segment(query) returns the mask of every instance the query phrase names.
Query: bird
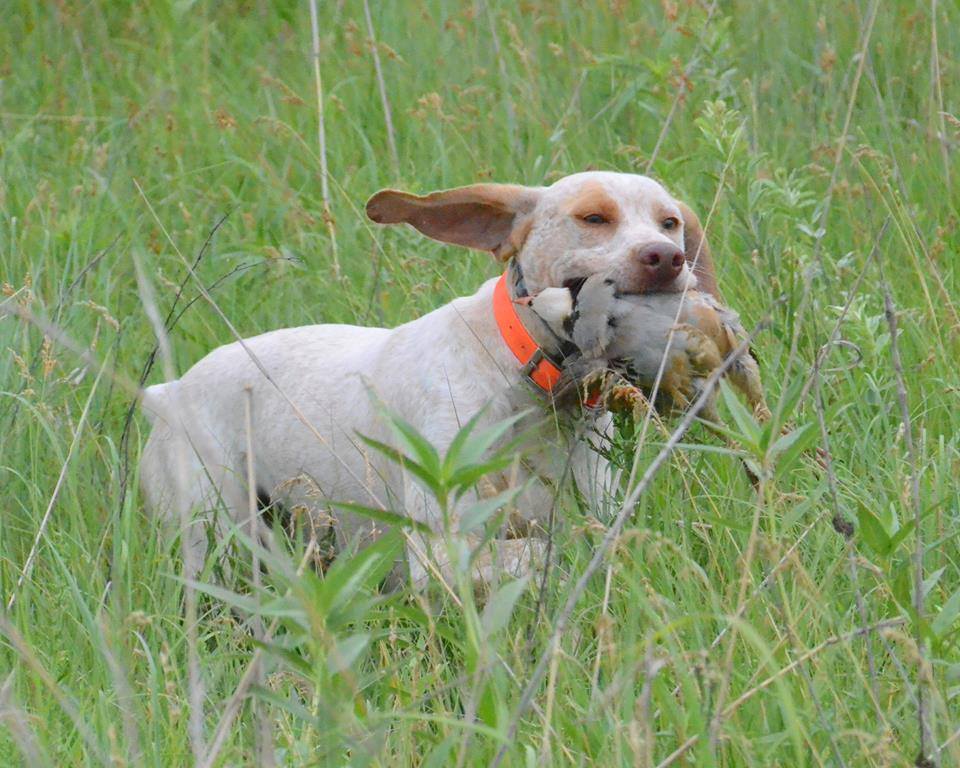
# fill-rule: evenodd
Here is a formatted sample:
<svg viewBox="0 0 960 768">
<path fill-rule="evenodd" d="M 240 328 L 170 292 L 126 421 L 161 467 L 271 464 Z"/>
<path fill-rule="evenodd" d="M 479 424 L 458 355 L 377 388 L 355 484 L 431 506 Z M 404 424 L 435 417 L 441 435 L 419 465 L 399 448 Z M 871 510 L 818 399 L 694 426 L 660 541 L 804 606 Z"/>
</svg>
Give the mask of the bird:
<svg viewBox="0 0 960 768">
<path fill-rule="evenodd" d="M 574 288 L 546 288 L 530 298 L 526 305 L 556 334 L 572 342 L 580 353 L 565 363 L 571 377 L 578 381 L 596 381 L 606 373 L 613 372 L 648 395 L 660 375 L 659 389 L 677 409 L 686 408 L 702 391 L 707 378 L 738 350 L 746 336 L 737 311 L 723 305 L 711 294 L 691 289 L 684 292 L 621 293 L 614 278 L 599 274 L 590 277 Z M 768 420 L 770 413 L 765 401 L 759 367 L 751 351 L 747 349 L 740 352 L 725 374 L 732 386 L 744 396 L 759 421 Z M 715 395 L 710 395 L 703 412 L 708 419 L 715 420 Z"/>
</svg>

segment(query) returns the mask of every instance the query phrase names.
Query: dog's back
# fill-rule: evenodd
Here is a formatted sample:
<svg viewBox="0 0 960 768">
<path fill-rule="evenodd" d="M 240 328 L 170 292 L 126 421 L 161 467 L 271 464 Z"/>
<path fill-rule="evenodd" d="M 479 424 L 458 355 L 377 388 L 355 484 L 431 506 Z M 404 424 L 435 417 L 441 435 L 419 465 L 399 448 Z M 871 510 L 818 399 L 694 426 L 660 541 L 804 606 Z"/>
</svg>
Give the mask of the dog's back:
<svg viewBox="0 0 960 768">
<path fill-rule="evenodd" d="M 323 325 L 277 330 L 217 348 L 188 370 L 181 379 L 146 388 L 140 405 L 153 425 L 141 459 L 141 482 L 148 508 L 174 523 L 183 511 L 206 510 L 223 504 L 233 516 L 247 506 L 246 459 L 248 441 L 246 412 L 250 407 L 250 438 L 257 485 L 268 489 L 293 481 L 302 473 L 325 478 L 320 494 L 371 503 L 361 457 L 356 453 L 357 435 L 370 421 L 371 400 L 364 394 L 364 378 L 392 331 L 385 329 L 338 325 Z M 300 494 L 291 488 L 291 496 L 318 494 L 316 486 Z"/>
</svg>

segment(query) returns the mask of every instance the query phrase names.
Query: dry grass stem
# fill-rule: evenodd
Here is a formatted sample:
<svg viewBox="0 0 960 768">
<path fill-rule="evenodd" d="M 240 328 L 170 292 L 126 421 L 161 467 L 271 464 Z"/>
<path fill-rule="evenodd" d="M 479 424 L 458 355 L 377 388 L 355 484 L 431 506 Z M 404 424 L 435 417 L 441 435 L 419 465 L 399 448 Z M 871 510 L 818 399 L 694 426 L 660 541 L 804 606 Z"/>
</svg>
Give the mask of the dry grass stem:
<svg viewBox="0 0 960 768">
<path fill-rule="evenodd" d="M 368 0 L 364 0 L 364 12 L 371 55 L 374 65 L 383 112 L 388 146 L 392 163 L 394 176 L 399 176 L 400 166 L 392 115 L 374 28 Z"/>
<path fill-rule="evenodd" d="M 926 640 L 921 629 L 925 619 L 924 598 L 924 540 L 922 524 L 922 503 L 920 489 L 919 471 L 903 367 L 899 347 L 897 315 L 889 287 L 884 280 L 883 288 L 885 317 L 890 331 L 891 362 L 894 372 L 904 441 L 906 446 L 910 486 L 910 497 L 913 508 L 915 546 L 913 556 L 913 600 L 915 637 L 918 657 L 918 668 L 916 678 L 916 693 L 920 748 L 918 761 L 934 765 L 936 741 L 931 727 L 927 705 Z M 881 261 L 881 278 L 883 270 Z"/>
<path fill-rule="evenodd" d="M 324 216 L 330 239 L 335 277 L 340 278 L 340 267 L 335 226 L 332 213 L 330 190 L 330 177 L 327 154 L 324 96 L 320 65 L 321 57 L 317 0 L 309 0 L 310 9 L 312 54 L 315 90 L 317 105 L 318 121 L 317 125 L 322 199 L 324 208 Z"/>
<path fill-rule="evenodd" d="M 47 527 L 57 500 L 67 476 L 68 467 L 75 453 L 81 435 L 85 428 L 87 419 L 104 370 L 101 368 L 87 398 L 80 417 L 73 430 L 73 436 L 55 485 L 44 513 L 42 517 L 29 552 L 17 581 L 15 589 L 11 592 L 6 605 L 7 612 L 11 611 L 14 606 L 17 595 L 22 588 L 25 581 L 29 579 L 39 550 L 41 541 L 45 536 Z"/>
<path fill-rule="evenodd" d="M 174 497 L 179 514 L 182 569 L 184 588 L 184 619 L 188 664 L 189 736 L 195 765 L 199 763 L 205 751 L 204 710 L 205 697 L 203 680 L 200 667 L 197 594 L 193 582 L 202 567 L 191 544 L 191 511 L 188 504 L 189 494 L 189 461 L 183 441 L 177 441 L 176 476 L 173 480 L 176 490 Z M 135 250 L 132 254 L 136 271 L 138 286 L 145 313 L 154 331 L 166 381 L 173 381 L 177 378 L 170 339 L 156 303 L 153 291 L 138 255 Z M 190 406 L 178 396 L 173 404 L 174 417 L 188 424 L 193 422 Z M 171 428 L 180 426 L 174 423 Z"/>
<path fill-rule="evenodd" d="M 825 230 L 830 213 L 842 159 L 846 149 L 852 119 L 860 83 L 868 57 L 868 50 L 873 31 L 880 0 L 872 0 L 868 10 L 860 45 L 855 60 L 857 64 L 853 82 L 851 86 L 843 126 L 840 132 L 829 183 L 823 200 L 814 247 L 814 258 L 820 262 Z"/>
</svg>

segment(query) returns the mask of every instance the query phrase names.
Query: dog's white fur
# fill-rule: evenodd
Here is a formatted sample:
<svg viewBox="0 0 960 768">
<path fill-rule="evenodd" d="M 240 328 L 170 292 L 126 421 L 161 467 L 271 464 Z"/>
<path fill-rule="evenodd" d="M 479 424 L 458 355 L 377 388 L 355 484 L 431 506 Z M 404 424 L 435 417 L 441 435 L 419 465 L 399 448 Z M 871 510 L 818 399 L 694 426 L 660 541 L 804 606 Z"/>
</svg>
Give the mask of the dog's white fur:
<svg viewBox="0 0 960 768">
<path fill-rule="evenodd" d="M 289 507 L 302 504 L 333 526 L 338 544 L 370 541 L 380 533 L 368 518 L 339 512 L 328 501 L 347 501 L 400 511 L 440 532 L 443 525 L 436 503 L 413 478 L 361 443 L 358 434 L 394 443 L 376 398 L 409 422 L 443 453 L 463 423 L 482 411 L 482 423 L 493 423 L 533 406 L 535 411 L 513 430 L 538 430 L 537 448 L 512 470 L 493 480 L 495 486 L 526 485 L 515 506 L 525 520 L 545 522 L 570 447 L 572 474 L 582 494 L 592 503 L 601 503 L 610 476 L 605 460 L 594 450 L 609 426 L 607 415 L 597 417 L 592 440 L 576 439 L 577 431 L 556 428 L 566 418 L 543 408 L 543 395 L 533 391 L 501 338 L 492 313 L 493 280 L 486 281 L 474 295 L 461 298 L 394 329 L 323 325 L 279 330 L 217 348 L 175 381 L 147 388 L 142 405 L 156 422 L 142 456 L 141 481 L 149 507 L 173 522 L 184 512 L 226 511 L 224 526 L 247 519 L 246 406 L 252 404 L 252 437 L 256 485 Z M 687 261 L 671 290 L 695 284 L 689 240 L 703 238 L 696 217 L 655 181 L 639 175 L 590 172 L 568 176 L 545 188 L 484 184 L 417 197 L 386 189 L 367 203 L 370 218 L 383 223 L 407 222 L 434 239 L 492 251 L 502 259 L 517 258 L 530 293 L 599 272 L 612 272 L 624 291 L 642 290 L 643 274 L 635 253 L 654 242 L 683 247 L 686 227 Z M 477 566 L 478 578 L 489 578 L 495 563 L 517 572 L 526 570 L 541 547 L 534 539 L 497 540 Z M 413 582 L 422 586 L 430 572 L 444 572 L 446 548 L 418 534 L 408 536 L 408 561 Z M 195 552 L 203 553 L 205 538 L 200 518 L 187 534 Z M 708 255 L 702 252 L 699 273 L 715 287 Z M 606 223 L 586 223 L 583 218 L 598 206 Z M 454 526 L 461 510 L 476 499 L 466 499 L 452 513 Z"/>
</svg>

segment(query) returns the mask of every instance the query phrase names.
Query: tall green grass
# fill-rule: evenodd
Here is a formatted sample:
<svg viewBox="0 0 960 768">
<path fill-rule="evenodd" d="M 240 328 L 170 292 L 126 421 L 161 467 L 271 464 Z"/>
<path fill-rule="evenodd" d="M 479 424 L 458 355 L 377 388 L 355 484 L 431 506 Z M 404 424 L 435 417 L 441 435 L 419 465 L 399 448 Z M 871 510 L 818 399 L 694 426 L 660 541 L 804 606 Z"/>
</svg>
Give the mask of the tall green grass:
<svg viewBox="0 0 960 768">
<path fill-rule="evenodd" d="M 792 426 L 828 446 L 834 480 L 810 453 L 790 457 L 755 493 L 736 458 L 697 431 L 656 478 L 554 647 L 553 622 L 610 521 L 597 510 L 561 505 L 548 589 L 501 592 L 484 608 L 446 594 L 376 596 L 374 591 L 391 543 L 320 573 L 297 567 L 302 544 L 285 557 L 268 551 L 259 610 L 239 575 L 206 570 L 198 629 L 207 745 L 256 650 L 245 608 L 278 620 L 262 681 L 225 734 L 217 765 L 256 764 L 256 718 L 269 722 L 277 764 L 467 765 L 488 764 L 505 744 L 508 765 L 913 766 L 920 752 L 919 692 L 927 712 L 929 759 L 960 765 L 960 651 L 958 337 L 958 11 L 954 3 L 882 2 L 873 22 L 870 2 L 723 2 L 605 3 L 388 2 L 370 4 L 398 153 L 394 164 L 361 2 L 321 2 L 319 25 L 331 207 L 322 198 L 308 2 L 41 3 L 7 0 L 0 9 L 0 299 L 28 307 L 135 380 L 155 342 L 137 287 L 133 256 L 141 259 L 165 314 L 185 277 L 180 253 L 192 261 L 224 215 L 196 271 L 241 334 L 323 321 L 395 325 L 467 292 L 498 270 L 490 258 L 425 241 L 409 230 L 375 231 L 362 215 L 364 199 L 382 185 L 425 191 L 484 179 L 539 184 L 588 167 L 652 173 L 706 218 L 724 294 L 750 324 L 772 310 L 771 325 L 756 343 L 771 403 L 799 389 L 839 319 L 842 344 L 829 346 L 818 381 L 789 414 Z M 0 611 L 0 764 L 181 766 L 193 762 L 188 724 L 187 646 L 178 550 L 142 512 L 134 477 L 145 424 L 135 419 L 128 447 L 120 444 L 130 397 L 109 377 L 19 319 L 0 317 L 0 597 L 13 608 Z M 181 371 L 232 335 L 187 279 L 171 341 Z M 913 459 L 908 455 L 884 289 L 895 306 Z M 526 681 L 544 652 L 549 669 L 513 739 L 506 739 Z M 47 508 L 51 514 L 29 575 L 17 586 Z M 917 613 L 914 555 L 920 533 L 924 579 Z M 663 443 L 658 432 L 639 450 L 642 469 Z M 760 460 L 772 454 L 742 433 L 742 449 Z M 629 424 L 614 459 L 632 461 Z M 915 529 L 914 478 L 922 527 Z"/>
</svg>

